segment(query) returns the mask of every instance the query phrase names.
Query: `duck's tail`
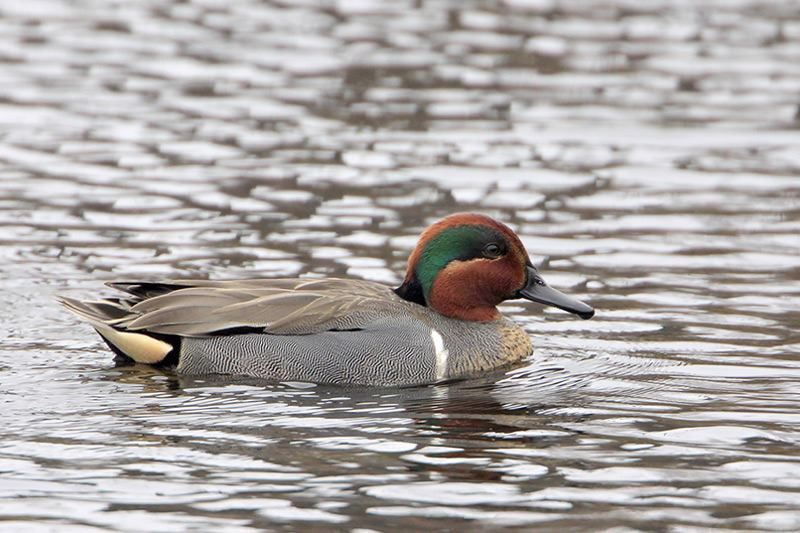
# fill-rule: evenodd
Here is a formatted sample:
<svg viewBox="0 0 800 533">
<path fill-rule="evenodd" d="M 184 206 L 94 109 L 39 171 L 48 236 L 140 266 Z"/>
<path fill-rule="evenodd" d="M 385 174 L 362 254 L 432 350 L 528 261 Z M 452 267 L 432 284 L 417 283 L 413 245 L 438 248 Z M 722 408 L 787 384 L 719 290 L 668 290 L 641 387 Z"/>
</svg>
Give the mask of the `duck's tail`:
<svg viewBox="0 0 800 533">
<path fill-rule="evenodd" d="M 88 322 L 106 342 L 113 351 L 138 363 L 154 364 L 163 363 L 169 354 L 177 354 L 176 343 L 167 342 L 167 339 L 157 338 L 154 334 L 144 331 L 129 331 L 115 325 L 129 318 L 131 314 L 130 307 L 130 301 L 123 299 L 109 299 L 93 301 L 83 301 L 61 296 L 57 296 L 58 301 L 74 314 Z"/>
</svg>

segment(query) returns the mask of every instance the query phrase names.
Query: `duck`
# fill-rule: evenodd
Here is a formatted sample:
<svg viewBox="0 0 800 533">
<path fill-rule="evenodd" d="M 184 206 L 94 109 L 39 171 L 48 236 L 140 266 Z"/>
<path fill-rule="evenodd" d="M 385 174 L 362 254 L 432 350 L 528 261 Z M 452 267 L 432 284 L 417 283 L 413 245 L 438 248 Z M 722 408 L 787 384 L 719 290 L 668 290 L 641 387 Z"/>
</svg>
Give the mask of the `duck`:
<svg viewBox="0 0 800 533">
<path fill-rule="evenodd" d="M 60 296 L 60 303 L 92 326 L 118 358 L 137 363 L 173 368 L 180 375 L 231 375 L 280 382 L 307 382 L 319 384 L 392 387 L 425 385 L 467 379 L 519 363 L 533 354 L 533 344 L 523 328 L 500 313 L 496 306 L 508 300 L 524 299 L 559 308 L 587 320 L 594 315 L 594 308 L 549 286 L 538 272 L 519 237 L 506 225 L 481 213 L 455 213 L 426 227 L 409 257 L 405 277 L 398 287 L 357 279 L 325 278 L 291 278 L 222 280 L 123 281 L 106 283 L 126 296 L 87 301 Z"/>
</svg>

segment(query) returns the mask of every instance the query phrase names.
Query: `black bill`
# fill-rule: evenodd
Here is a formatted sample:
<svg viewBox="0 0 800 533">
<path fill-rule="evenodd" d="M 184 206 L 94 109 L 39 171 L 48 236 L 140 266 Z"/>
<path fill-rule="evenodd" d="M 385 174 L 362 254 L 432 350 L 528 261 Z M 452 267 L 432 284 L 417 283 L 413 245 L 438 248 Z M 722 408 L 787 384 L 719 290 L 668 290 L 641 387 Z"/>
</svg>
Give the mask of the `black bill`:
<svg viewBox="0 0 800 533">
<path fill-rule="evenodd" d="M 571 297 L 547 285 L 534 266 L 527 266 L 527 281 L 525 286 L 517 292 L 517 296 L 526 299 L 543 304 L 556 307 L 563 310 L 577 315 L 584 319 L 588 319 L 592 317 L 595 312 L 593 308 L 585 303 Z"/>
</svg>

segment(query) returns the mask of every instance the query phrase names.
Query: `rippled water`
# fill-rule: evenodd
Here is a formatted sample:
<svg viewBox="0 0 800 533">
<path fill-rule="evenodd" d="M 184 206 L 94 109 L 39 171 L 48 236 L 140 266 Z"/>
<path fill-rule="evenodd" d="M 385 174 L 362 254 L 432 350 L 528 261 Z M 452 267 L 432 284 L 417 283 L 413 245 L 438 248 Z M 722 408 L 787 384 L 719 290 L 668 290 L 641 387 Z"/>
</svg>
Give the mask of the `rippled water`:
<svg viewBox="0 0 800 533">
<path fill-rule="evenodd" d="M 0 414 L 0 530 L 182 531 L 484 529 L 505 526 L 546 529 L 800 529 L 800 129 L 800 12 L 792 2 L 758 1 L 507 0 L 499 3 L 327 1 L 65 2 L 0 1 Z M 591 322 L 523 303 L 505 308 L 532 334 L 537 352 L 522 369 L 448 386 L 380 390 L 185 378 L 148 368 L 116 367 L 95 333 L 53 303 L 55 293 L 96 294 L 108 279 L 206 276 L 224 278 L 305 274 L 350 276 L 395 283 L 423 225 L 456 210 L 481 210 L 514 225 L 551 283 L 590 302 L 599 312 Z"/>
</svg>

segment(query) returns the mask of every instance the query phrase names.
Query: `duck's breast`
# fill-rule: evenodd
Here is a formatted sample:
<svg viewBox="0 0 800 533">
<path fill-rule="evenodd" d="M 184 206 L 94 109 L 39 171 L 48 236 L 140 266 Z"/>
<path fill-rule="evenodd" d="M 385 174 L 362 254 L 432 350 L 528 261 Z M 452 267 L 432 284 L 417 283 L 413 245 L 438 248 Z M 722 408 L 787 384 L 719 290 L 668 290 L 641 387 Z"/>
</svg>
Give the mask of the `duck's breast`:
<svg viewBox="0 0 800 533">
<path fill-rule="evenodd" d="M 480 323 L 460 321 L 438 315 L 431 323 L 434 334 L 441 334 L 442 340 L 441 345 L 447 353 L 447 365 L 446 373 L 448 378 L 461 378 L 479 375 L 485 372 L 518 363 L 533 353 L 533 346 L 529 336 L 519 325 L 504 317 L 492 322 Z"/>
</svg>

